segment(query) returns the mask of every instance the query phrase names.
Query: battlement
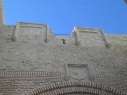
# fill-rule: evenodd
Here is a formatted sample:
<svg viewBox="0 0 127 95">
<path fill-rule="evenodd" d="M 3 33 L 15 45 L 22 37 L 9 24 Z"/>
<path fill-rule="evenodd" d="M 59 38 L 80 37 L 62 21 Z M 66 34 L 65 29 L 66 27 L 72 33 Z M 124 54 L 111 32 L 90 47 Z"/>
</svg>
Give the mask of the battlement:
<svg viewBox="0 0 127 95">
<path fill-rule="evenodd" d="M 80 27 L 74 27 L 73 31 L 71 35 L 65 37 L 63 36 L 55 36 L 51 30 L 51 29 L 48 25 L 44 24 L 29 23 L 23 22 L 18 22 L 15 27 L 15 29 L 12 34 L 12 39 L 15 41 L 23 41 L 32 43 L 36 41 L 36 43 L 48 43 L 62 45 L 62 44 L 65 45 L 65 44 L 68 45 L 73 45 L 85 47 L 98 46 L 107 46 L 109 44 L 104 34 L 101 29 L 88 28 Z"/>
<path fill-rule="evenodd" d="M 126 74 L 127 70 L 126 61 L 127 63 L 126 56 L 126 46 L 120 46 L 122 39 L 126 44 L 126 37 L 118 39 L 117 37 L 113 39 L 111 43 L 112 47 L 108 49 L 104 48 L 107 40 L 111 40 L 110 36 L 105 36 L 101 29 L 96 30 L 89 28 L 77 28 L 75 27 L 71 35 L 65 36 L 54 35 L 48 25 L 29 23 L 18 23 L 14 26 L 7 26 L 3 27 L 4 32 L 0 32 L 0 61 L 1 61 L 0 65 L 0 71 L 5 72 L 0 74 L 2 87 L 1 94 L 5 93 L 7 90 L 7 95 L 11 93 L 17 93 L 12 95 L 16 95 L 22 92 L 26 92 L 27 89 L 31 88 L 33 89 L 37 87 L 47 83 L 56 82 L 58 78 L 63 82 L 63 79 L 67 80 L 82 81 L 82 80 L 87 81 L 91 81 L 120 89 L 123 91 L 127 91 L 127 86 L 126 88 L 127 83 L 125 82 L 127 79 Z M 48 73 L 41 73 L 38 71 L 55 72 L 60 72 L 60 77 L 59 74 Z M 120 44 L 115 46 L 113 45 L 114 41 L 119 41 Z M 103 43 L 98 44 L 99 40 Z M 13 41 L 12 41 L 8 38 L 13 38 Z M 9 73 L 12 71 L 17 71 L 13 73 Z M 48 76 L 51 74 L 53 77 Z M 80 42 L 77 45 L 76 42 Z M 50 79 L 54 79 L 51 82 Z M 12 80 L 9 82 L 7 81 Z M 35 82 L 33 80 L 34 78 Z M 14 39 L 15 36 L 15 41 Z"/>
<path fill-rule="evenodd" d="M 101 30 L 103 29 L 91 28 L 78 27 L 74 27 L 73 33 L 75 41 L 75 45 L 88 46 L 88 47 L 95 46 L 104 46 L 109 47 L 109 44 L 107 40 L 103 31 Z"/>
<path fill-rule="evenodd" d="M 98 30 L 100 29 L 90 28 L 79 27 L 75 27 L 76 31 L 81 32 L 88 33 L 86 32 L 91 33 L 98 33 L 99 31 Z"/>
<path fill-rule="evenodd" d="M 38 29 L 42 29 L 42 27 L 46 27 L 48 25 L 44 24 L 40 24 L 30 23 L 22 22 L 18 22 L 16 26 L 20 28 L 29 28 L 33 29 L 37 28 Z"/>
</svg>

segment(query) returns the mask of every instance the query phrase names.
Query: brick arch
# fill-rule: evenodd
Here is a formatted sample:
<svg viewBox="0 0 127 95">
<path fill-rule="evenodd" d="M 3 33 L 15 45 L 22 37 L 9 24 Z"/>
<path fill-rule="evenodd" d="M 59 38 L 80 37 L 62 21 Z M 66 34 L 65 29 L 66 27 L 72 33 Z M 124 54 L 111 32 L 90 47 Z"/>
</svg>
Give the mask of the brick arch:
<svg viewBox="0 0 127 95">
<path fill-rule="evenodd" d="M 49 86 L 36 89 L 32 91 L 29 95 L 127 95 L 123 92 L 115 89 L 116 88 L 107 87 L 103 85 L 94 83 L 95 82 L 83 82 L 79 81 L 81 82 L 77 81 L 66 81 L 64 82 L 60 82 L 52 84 Z"/>
</svg>

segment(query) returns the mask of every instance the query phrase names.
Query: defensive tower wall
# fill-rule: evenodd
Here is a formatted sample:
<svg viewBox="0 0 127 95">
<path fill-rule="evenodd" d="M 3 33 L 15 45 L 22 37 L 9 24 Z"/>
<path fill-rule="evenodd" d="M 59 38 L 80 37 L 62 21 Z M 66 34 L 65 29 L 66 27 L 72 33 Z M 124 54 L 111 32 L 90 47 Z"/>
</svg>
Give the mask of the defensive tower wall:
<svg viewBox="0 0 127 95">
<path fill-rule="evenodd" d="M 65 36 L 61 36 L 57 35 L 57 36 L 54 34 L 49 26 L 45 24 L 28 23 L 21 22 L 18 22 L 15 27 L 14 31 L 12 33 L 12 39 L 13 41 L 17 41 L 32 42 L 32 43 L 34 42 L 45 43 L 55 45 L 55 44 L 58 45 L 68 45 L 85 47 L 100 46 L 106 46 L 106 48 L 109 44 L 103 32 L 101 31 L 103 30 L 98 29 L 88 28 L 74 27 L 74 29 L 71 35 Z"/>
</svg>

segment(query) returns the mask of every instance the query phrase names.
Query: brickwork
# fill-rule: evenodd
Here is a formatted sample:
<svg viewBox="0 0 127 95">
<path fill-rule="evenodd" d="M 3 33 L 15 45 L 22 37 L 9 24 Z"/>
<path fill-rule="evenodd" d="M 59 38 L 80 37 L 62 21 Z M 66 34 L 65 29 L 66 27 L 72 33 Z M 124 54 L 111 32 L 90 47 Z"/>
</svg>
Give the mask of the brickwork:
<svg viewBox="0 0 127 95">
<path fill-rule="evenodd" d="M 22 22 L 17 23 L 16 26 L 3 26 L 3 17 L 2 0 L 0 0 L 0 95 L 27 95 L 30 91 L 30 95 L 66 95 L 64 94 L 70 95 L 74 94 L 75 95 L 85 95 L 83 94 L 90 95 L 126 95 L 123 91 L 127 92 L 127 48 L 126 50 L 127 44 L 127 37 L 113 37 L 105 36 L 102 30 L 98 29 L 88 28 L 75 27 L 71 35 L 68 37 L 55 36 L 49 26 L 45 24 L 26 23 Z M 112 47 L 107 49 L 103 47 L 109 47 L 109 40 Z M 79 80 L 74 82 L 68 80 Z M 92 82 L 86 82 L 87 81 L 94 81 Z M 69 66 L 66 68 L 63 66 Z M 83 79 L 85 82 L 81 82 Z M 113 89 L 115 88 L 120 90 Z"/>
<path fill-rule="evenodd" d="M 0 95 L 2 94 L 3 95 L 3 94 L 6 95 L 22 95 L 23 93 L 27 93 L 31 91 L 32 89 L 48 85 L 53 82 L 53 83 L 56 82 L 64 81 L 65 79 L 65 78 L 64 74 L 63 74 L 56 72 L 0 72 Z"/>
<path fill-rule="evenodd" d="M 42 41 L 43 44 L 41 44 L 34 37 L 34 35 L 39 35 L 38 33 L 32 34 L 32 32 L 30 37 L 33 36 L 33 38 L 27 39 L 29 38 L 25 38 L 25 34 L 29 36 L 29 34 L 25 33 L 27 29 L 23 31 L 25 31 L 22 36 L 17 37 L 16 41 L 12 41 L 13 30 L 16 28 L 11 26 L 3 28 L 4 32 L 1 32 L 0 39 L 0 62 L 1 60 L 0 67 L 0 71 L 34 71 L 39 71 L 58 72 L 65 73 L 65 70 L 64 65 L 67 64 L 87 64 L 91 66 L 93 66 L 93 71 L 89 70 L 89 71 L 94 72 L 94 82 L 101 83 L 101 84 L 117 88 L 123 91 L 127 91 L 127 79 L 126 75 L 127 69 L 127 63 L 126 65 L 127 60 L 126 45 L 122 46 L 122 42 L 118 44 L 117 45 L 113 43 L 116 40 L 111 41 L 112 47 L 108 49 L 100 46 L 96 46 L 96 45 L 91 47 L 83 46 L 83 48 L 80 44 L 79 46 L 75 46 L 75 45 L 73 37 L 69 39 L 71 39 L 71 41 L 70 42 L 68 38 L 65 44 L 60 44 L 62 43 L 61 38 L 62 37 L 57 37 L 57 39 L 54 37 L 53 36 L 53 40 L 48 40 L 48 42 L 47 43 L 43 42 L 45 40 L 40 40 Z M 2 82 L 1 84 L 6 87 L 10 93 L 17 92 L 23 89 L 21 89 L 16 90 L 18 91 L 13 91 L 15 88 L 15 84 L 21 84 L 21 88 L 23 87 L 24 83 L 28 82 L 27 86 L 25 87 L 30 87 L 31 81 L 25 81 L 24 79 L 20 81 L 9 81 L 1 80 Z M 76 76 L 79 76 L 79 80 L 84 80 L 89 81 L 89 76 L 87 68 L 84 67 L 80 70 L 79 66 L 78 69 L 76 66 L 76 69 L 70 68 L 70 72 L 72 73 L 72 78 Z M 61 43 L 57 43 L 56 45 L 56 40 L 58 39 Z M 34 32 L 35 30 L 30 29 L 30 31 Z M 80 72 L 83 74 L 78 74 L 78 72 Z M 35 86 L 31 85 L 34 89 Z M 38 81 L 34 82 L 38 84 Z M 2 83 L 6 82 L 3 85 Z M 110 38 L 109 36 L 110 40 L 113 40 Z M 19 80 L 21 79 L 17 79 L 15 80 Z M 3 88 L 3 92 L 5 92 L 4 90 Z M 82 77 L 83 75 L 83 79 L 80 76 Z M 8 79 L 12 80 L 11 78 Z M 39 79 L 42 81 L 44 80 Z M 55 43 L 50 43 L 53 42 Z M 17 86 L 20 87 L 19 85 Z M 43 35 L 42 38 L 43 39 Z"/>
<path fill-rule="evenodd" d="M 51 85 L 44 88 L 40 88 L 35 90 L 29 94 L 27 95 L 70 95 L 68 94 L 76 95 L 74 94 L 79 95 L 85 95 L 83 94 L 88 95 L 125 95 L 127 94 L 123 92 L 113 88 L 107 87 L 103 85 L 98 84 L 91 82 L 82 82 L 84 81 L 80 82 L 82 81 L 78 82 L 80 81 L 76 82 L 75 80 L 75 82 L 71 81 L 66 81 L 68 82 L 59 82 Z"/>
</svg>

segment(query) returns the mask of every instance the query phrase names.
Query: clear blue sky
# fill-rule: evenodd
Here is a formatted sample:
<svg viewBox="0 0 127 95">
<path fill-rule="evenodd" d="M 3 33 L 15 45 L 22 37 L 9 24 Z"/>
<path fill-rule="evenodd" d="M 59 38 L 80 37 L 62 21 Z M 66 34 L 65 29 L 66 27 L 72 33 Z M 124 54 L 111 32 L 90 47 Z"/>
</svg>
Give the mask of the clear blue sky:
<svg viewBox="0 0 127 95">
<path fill-rule="evenodd" d="M 5 23 L 8 24 L 17 24 L 15 23 L 20 21 L 25 22 L 33 22 L 47 24 L 51 27 L 56 34 L 70 34 L 74 26 L 93 27 L 102 28 L 104 29 L 106 33 L 115 34 L 127 34 L 127 5 L 122 1 L 124 0 L 4 0 L 4 6 Z"/>
</svg>

